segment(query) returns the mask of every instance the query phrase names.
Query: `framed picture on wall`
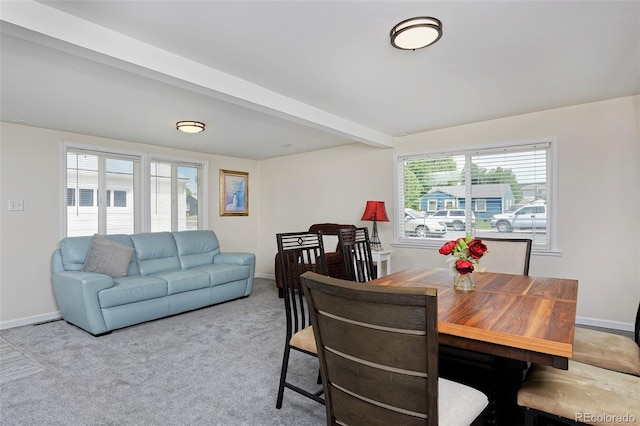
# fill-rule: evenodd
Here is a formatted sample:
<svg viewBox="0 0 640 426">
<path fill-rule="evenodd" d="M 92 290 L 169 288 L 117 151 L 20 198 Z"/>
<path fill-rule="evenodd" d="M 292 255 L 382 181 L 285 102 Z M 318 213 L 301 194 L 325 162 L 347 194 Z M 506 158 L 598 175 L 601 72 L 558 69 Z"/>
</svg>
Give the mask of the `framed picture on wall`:
<svg viewBox="0 0 640 426">
<path fill-rule="evenodd" d="M 220 169 L 219 182 L 219 202 L 220 216 L 248 216 L 249 190 L 248 184 L 249 174 L 246 172 L 233 171 Z"/>
</svg>

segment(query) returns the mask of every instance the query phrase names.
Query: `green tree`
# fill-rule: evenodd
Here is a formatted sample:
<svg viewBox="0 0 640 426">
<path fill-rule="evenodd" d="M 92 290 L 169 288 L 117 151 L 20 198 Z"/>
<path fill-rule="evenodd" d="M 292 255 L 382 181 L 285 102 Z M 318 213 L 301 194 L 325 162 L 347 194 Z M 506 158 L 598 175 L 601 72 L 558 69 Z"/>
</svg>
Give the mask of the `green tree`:
<svg viewBox="0 0 640 426">
<path fill-rule="evenodd" d="M 522 201 L 523 195 L 522 186 L 518 183 L 517 178 L 511 169 L 501 168 L 503 167 L 497 167 L 494 169 L 488 169 L 480 167 L 476 164 L 472 162 L 471 169 L 471 179 L 472 185 L 483 184 L 509 184 L 516 203 Z"/>
<path fill-rule="evenodd" d="M 446 173 L 456 171 L 457 167 L 456 163 L 452 157 L 437 158 L 417 160 L 408 162 L 405 167 L 404 185 L 405 183 L 404 193 L 405 207 L 421 210 L 420 202 L 420 198 L 429 192 L 429 190 L 436 186 L 448 186 L 457 183 L 457 173 Z"/>
</svg>

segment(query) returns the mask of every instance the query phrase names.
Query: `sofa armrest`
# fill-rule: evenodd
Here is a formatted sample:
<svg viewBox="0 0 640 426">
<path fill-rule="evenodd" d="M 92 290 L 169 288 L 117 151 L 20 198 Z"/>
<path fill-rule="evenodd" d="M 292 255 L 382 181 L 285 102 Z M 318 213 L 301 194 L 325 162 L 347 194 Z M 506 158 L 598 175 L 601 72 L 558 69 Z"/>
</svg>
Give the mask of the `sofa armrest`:
<svg viewBox="0 0 640 426">
<path fill-rule="evenodd" d="M 250 274 L 247 283 L 247 287 L 245 291 L 245 296 L 248 296 L 252 290 L 255 272 L 255 254 L 251 253 L 237 252 L 227 252 L 225 253 L 220 253 L 215 256 L 213 260 L 213 264 L 234 264 L 248 266 L 250 267 Z"/>
<path fill-rule="evenodd" d="M 107 328 L 103 318 L 98 298 L 98 294 L 101 290 L 115 286 L 112 276 L 97 273 L 77 271 L 63 271 L 52 274 L 54 294 L 63 319 L 84 329 L 95 335 L 107 332 Z"/>
</svg>

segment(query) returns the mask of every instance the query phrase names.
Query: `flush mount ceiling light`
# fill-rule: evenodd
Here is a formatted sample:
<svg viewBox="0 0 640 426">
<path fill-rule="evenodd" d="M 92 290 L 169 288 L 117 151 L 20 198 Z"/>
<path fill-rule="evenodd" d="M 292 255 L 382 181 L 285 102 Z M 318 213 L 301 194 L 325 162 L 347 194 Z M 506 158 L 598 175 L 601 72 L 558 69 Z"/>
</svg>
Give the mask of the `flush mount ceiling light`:
<svg viewBox="0 0 640 426">
<path fill-rule="evenodd" d="M 438 19 L 430 17 L 415 17 L 401 22 L 394 26 L 390 33 L 391 43 L 395 48 L 406 50 L 414 50 L 426 47 L 434 43 L 442 37 L 442 24 Z"/>
<path fill-rule="evenodd" d="M 176 123 L 176 128 L 181 131 L 187 133 L 199 133 L 205 131 L 205 124 L 201 122 L 195 121 L 180 121 Z"/>
</svg>

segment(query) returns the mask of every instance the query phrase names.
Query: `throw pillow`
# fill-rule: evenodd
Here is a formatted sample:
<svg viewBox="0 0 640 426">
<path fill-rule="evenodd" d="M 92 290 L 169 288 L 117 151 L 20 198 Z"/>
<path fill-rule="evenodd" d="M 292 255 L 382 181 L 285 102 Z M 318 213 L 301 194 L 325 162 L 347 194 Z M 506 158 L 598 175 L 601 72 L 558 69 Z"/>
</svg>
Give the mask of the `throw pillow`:
<svg viewBox="0 0 640 426">
<path fill-rule="evenodd" d="M 129 266 L 134 250 L 133 248 L 113 241 L 96 234 L 92 240 L 91 246 L 86 259 L 82 267 L 82 271 L 100 273 L 109 275 L 115 278 L 122 277 L 127 275 Z"/>
</svg>

